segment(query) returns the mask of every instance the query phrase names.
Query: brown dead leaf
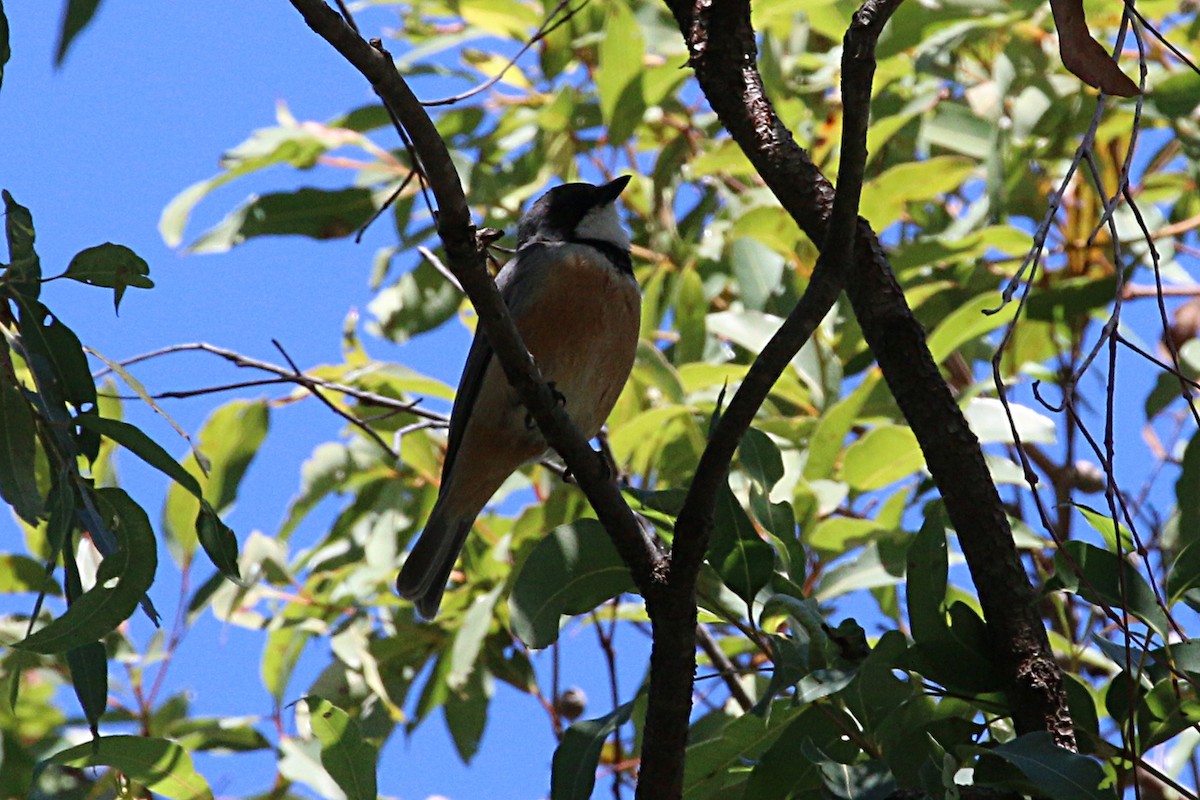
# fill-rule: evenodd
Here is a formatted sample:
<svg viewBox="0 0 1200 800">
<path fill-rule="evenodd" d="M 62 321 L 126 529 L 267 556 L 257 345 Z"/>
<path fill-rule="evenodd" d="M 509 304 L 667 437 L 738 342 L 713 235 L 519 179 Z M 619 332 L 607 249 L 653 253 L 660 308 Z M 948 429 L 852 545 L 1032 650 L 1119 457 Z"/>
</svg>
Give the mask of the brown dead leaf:
<svg viewBox="0 0 1200 800">
<path fill-rule="evenodd" d="M 1051 0 L 1051 7 L 1059 37 L 1060 57 L 1065 67 L 1088 85 L 1107 94 L 1123 97 L 1132 97 L 1141 94 L 1138 86 L 1122 72 L 1105 48 L 1092 37 L 1087 27 L 1082 0 Z"/>
</svg>

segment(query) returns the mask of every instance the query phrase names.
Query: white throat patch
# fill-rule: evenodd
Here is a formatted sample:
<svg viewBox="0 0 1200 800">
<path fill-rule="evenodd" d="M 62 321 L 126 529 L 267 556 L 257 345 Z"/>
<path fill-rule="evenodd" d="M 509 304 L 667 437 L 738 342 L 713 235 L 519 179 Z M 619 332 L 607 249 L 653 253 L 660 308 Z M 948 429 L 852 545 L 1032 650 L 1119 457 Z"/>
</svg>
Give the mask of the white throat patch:
<svg viewBox="0 0 1200 800">
<path fill-rule="evenodd" d="M 620 221 L 616 208 L 615 202 L 594 208 L 587 212 L 575 228 L 574 234 L 575 238 L 584 239 L 594 239 L 610 243 L 624 250 L 628 250 L 630 246 L 630 238 Z"/>
</svg>

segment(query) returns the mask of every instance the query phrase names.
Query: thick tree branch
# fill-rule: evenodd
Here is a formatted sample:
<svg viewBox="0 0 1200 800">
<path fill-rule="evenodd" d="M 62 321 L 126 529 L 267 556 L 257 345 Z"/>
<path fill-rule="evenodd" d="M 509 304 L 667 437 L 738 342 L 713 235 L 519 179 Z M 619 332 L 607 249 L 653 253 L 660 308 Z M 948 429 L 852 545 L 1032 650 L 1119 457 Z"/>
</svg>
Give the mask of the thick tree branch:
<svg viewBox="0 0 1200 800">
<path fill-rule="evenodd" d="M 645 596 L 652 595 L 665 577 L 665 558 L 643 532 L 617 487 L 609 479 L 606 470 L 556 398 L 527 351 L 486 267 L 484 249 L 478 244 L 471 216 L 458 175 L 443 140 L 424 108 L 396 69 L 391 58 L 378 42 L 368 43 L 322 0 L 290 0 L 311 28 L 352 64 L 369 82 L 407 134 L 437 203 L 437 229 L 447 254 L 447 264 L 474 305 L 482 327 L 508 379 L 536 421 L 545 438 L 566 462 L 630 569 L 635 583 Z"/>
<path fill-rule="evenodd" d="M 832 306 L 840 292 L 854 252 L 857 214 L 866 159 L 866 138 L 874 64 L 874 47 L 883 26 L 902 0 L 868 0 L 856 14 L 845 38 L 842 81 L 845 112 L 838 186 L 822 252 L 808 286 L 799 303 L 756 358 L 716 426 L 699 463 L 675 528 L 668 591 L 647 600 L 654 632 L 651 662 L 651 678 L 638 797 L 667 798 L 680 796 L 695 666 L 696 629 L 696 582 L 714 523 L 715 504 L 736 448 L 774 384 Z M 755 62 L 751 57 L 742 66 L 757 81 Z M 707 26 L 702 24 L 700 33 L 706 36 Z"/>
<path fill-rule="evenodd" d="M 845 281 L 852 307 L 895 399 L 916 436 L 943 497 L 973 576 L 995 648 L 995 657 L 1005 677 L 1011 711 L 1019 733 L 1048 729 L 1060 746 L 1075 749 L 1061 678 L 1035 605 L 1034 592 L 1016 551 L 1006 516 L 975 437 L 955 403 L 927 349 L 923 330 L 911 313 L 876 236 L 865 223 L 860 223 L 854 260 Z M 757 51 L 747 3 L 706 0 L 666 0 L 688 45 L 698 82 L 714 110 L 787 211 L 814 242 L 824 242 L 829 229 L 833 189 L 775 114 L 755 68 Z"/>
</svg>

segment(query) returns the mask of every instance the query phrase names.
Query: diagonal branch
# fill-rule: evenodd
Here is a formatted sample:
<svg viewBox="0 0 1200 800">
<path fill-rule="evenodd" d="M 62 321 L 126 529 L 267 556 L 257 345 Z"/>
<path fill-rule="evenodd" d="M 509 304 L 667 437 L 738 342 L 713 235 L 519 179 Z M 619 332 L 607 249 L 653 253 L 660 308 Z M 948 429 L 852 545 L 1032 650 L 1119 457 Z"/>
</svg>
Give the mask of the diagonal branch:
<svg viewBox="0 0 1200 800">
<path fill-rule="evenodd" d="M 555 397 L 526 349 L 486 267 L 484 248 L 479 245 L 462 186 L 443 140 L 429 116 L 377 39 L 368 43 L 322 0 L 290 0 L 309 26 L 352 64 L 370 83 L 410 140 L 438 206 L 437 229 L 447 254 L 446 263 L 474 305 L 482 327 L 508 379 L 551 446 L 562 456 L 631 570 L 634 582 L 645 597 L 654 594 L 665 576 L 665 557 L 644 533 L 615 484 L 609 482 L 606 469 Z"/>
<path fill-rule="evenodd" d="M 676 524 L 668 591 L 647 601 L 654 632 L 651 660 L 651 681 L 638 796 L 646 798 L 678 797 L 682 794 L 683 755 L 686 744 L 696 660 L 696 582 L 714 524 L 715 503 L 737 446 L 774 384 L 832 306 L 841 291 L 856 245 L 855 227 L 867 152 L 866 139 L 874 67 L 874 46 L 883 27 L 902 0 L 867 0 L 855 15 L 845 38 L 842 77 L 845 112 L 838 186 L 822 251 L 805 294 L 756 359 L 718 422 L 700 460 Z M 707 36 L 708 25 L 701 24 L 698 35 Z M 753 66 L 744 68 L 757 77 Z"/>
<path fill-rule="evenodd" d="M 1015 548 L 1008 521 L 976 438 L 965 421 L 928 350 L 923 330 L 910 311 L 874 232 L 860 222 L 854 259 L 845 280 L 847 293 L 865 337 L 898 404 L 918 440 L 957 533 L 980 598 L 1018 733 L 1049 730 L 1058 745 L 1074 750 L 1075 743 L 1061 678 L 1034 600 L 1035 594 Z M 698 82 L 715 112 L 796 223 L 815 242 L 824 242 L 829 229 L 833 189 L 775 114 L 756 69 L 757 50 L 747 2 L 666 0 L 686 41 Z"/>
</svg>

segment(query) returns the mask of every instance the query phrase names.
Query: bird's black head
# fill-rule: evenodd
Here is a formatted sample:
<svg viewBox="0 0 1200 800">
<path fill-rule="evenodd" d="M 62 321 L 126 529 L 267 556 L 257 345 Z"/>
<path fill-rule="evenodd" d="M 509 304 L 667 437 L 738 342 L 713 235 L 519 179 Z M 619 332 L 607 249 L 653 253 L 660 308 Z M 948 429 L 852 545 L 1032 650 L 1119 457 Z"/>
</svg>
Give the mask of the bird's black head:
<svg viewBox="0 0 1200 800">
<path fill-rule="evenodd" d="M 533 241 L 558 242 L 593 239 L 625 249 L 629 246 L 628 235 L 621 225 L 614 206 L 615 201 L 630 180 L 630 176 L 626 175 L 599 186 L 586 183 L 568 183 L 553 188 L 540 197 L 521 219 L 518 232 L 518 248 Z"/>
</svg>

